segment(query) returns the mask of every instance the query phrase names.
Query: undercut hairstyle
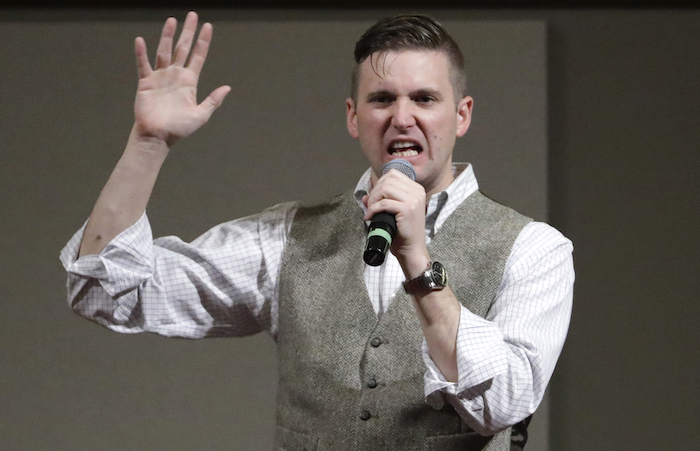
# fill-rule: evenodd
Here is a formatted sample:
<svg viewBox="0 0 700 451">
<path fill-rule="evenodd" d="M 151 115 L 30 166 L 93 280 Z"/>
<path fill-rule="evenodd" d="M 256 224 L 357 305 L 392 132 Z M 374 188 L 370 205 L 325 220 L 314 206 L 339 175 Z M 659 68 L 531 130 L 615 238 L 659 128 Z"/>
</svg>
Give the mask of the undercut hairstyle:
<svg viewBox="0 0 700 451">
<path fill-rule="evenodd" d="M 383 19 L 378 22 L 368 29 L 356 43 L 354 54 L 355 64 L 351 79 L 351 96 L 353 101 L 357 106 L 359 81 L 361 65 L 367 58 L 376 53 L 411 50 L 439 51 L 446 55 L 450 64 L 450 76 L 456 103 L 466 95 L 466 74 L 463 55 L 458 45 L 441 24 L 429 16 L 417 14 L 406 14 Z"/>
</svg>

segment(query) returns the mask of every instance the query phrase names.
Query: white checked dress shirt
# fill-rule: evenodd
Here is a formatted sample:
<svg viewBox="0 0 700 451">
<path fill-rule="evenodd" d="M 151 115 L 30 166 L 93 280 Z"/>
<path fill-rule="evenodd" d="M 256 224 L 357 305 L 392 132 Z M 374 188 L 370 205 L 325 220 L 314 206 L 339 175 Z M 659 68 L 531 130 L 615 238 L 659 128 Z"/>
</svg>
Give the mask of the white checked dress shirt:
<svg viewBox="0 0 700 451">
<path fill-rule="evenodd" d="M 100 254 L 76 259 L 85 226 L 75 234 L 61 252 L 61 260 L 68 273 L 68 302 L 76 313 L 120 333 L 154 332 L 162 335 L 195 338 L 214 336 L 240 336 L 266 331 L 276 339 L 278 312 L 277 284 L 284 247 L 296 210 L 296 203 L 283 203 L 252 216 L 220 224 L 188 244 L 176 237 L 153 238 L 146 214 L 114 239 Z M 425 396 L 428 403 L 438 409 L 446 401 L 452 404 L 465 421 L 478 432 L 489 435 L 516 423 L 534 412 L 541 400 L 563 345 L 568 328 L 572 304 L 574 278 L 571 242 L 547 224 L 533 221 L 521 231 L 508 258 L 496 299 L 485 320 L 462 307 L 457 341 L 458 383 L 447 382 L 431 359 L 424 341 L 423 355 L 427 370 L 425 374 Z M 470 164 L 454 164 L 456 179 L 446 190 L 430 197 L 426 217 L 426 241 L 430 241 L 457 206 L 479 188 Z M 375 312 L 380 316 L 386 311 L 405 277 L 396 258 L 390 254 L 383 265 L 376 267 L 366 266 L 365 281 Z M 371 187 L 369 169 L 359 181 L 355 191 L 358 202 Z"/>
</svg>

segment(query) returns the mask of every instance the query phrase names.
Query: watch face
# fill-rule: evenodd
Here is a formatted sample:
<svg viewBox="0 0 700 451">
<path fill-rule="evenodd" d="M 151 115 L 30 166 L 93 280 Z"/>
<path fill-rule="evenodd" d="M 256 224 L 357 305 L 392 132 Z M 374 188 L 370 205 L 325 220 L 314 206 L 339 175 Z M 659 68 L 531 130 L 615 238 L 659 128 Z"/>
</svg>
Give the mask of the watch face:
<svg viewBox="0 0 700 451">
<path fill-rule="evenodd" d="M 446 271 L 443 265 L 438 262 L 433 262 L 432 269 L 432 277 L 435 284 L 441 287 L 445 287 L 448 282 L 448 276 Z"/>
</svg>

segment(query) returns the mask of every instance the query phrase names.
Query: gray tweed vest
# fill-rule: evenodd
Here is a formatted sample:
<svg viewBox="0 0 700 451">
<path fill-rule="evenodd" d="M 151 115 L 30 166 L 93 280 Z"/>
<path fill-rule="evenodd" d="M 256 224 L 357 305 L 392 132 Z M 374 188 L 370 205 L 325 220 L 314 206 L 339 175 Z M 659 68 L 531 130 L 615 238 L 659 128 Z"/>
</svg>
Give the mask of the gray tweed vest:
<svg viewBox="0 0 700 451">
<path fill-rule="evenodd" d="M 350 192 L 320 205 L 299 208 L 284 253 L 280 281 L 278 348 L 279 381 L 277 411 L 276 449 L 289 451 L 398 450 L 404 451 L 433 450 L 475 450 L 508 451 L 510 443 L 510 429 L 489 437 L 480 436 L 464 423 L 449 404 L 438 411 L 425 404 L 423 375 L 425 371 L 421 350 L 423 335 L 410 298 L 401 289 L 381 319 L 375 314 L 364 283 L 362 254 L 366 232 L 361 210 Z M 444 224 L 429 245 L 431 257 L 445 265 L 450 276 L 450 285 L 460 302 L 477 315 L 486 316 L 501 282 L 505 263 L 520 229 L 531 220 L 489 199 L 477 192 L 464 201 Z"/>
</svg>

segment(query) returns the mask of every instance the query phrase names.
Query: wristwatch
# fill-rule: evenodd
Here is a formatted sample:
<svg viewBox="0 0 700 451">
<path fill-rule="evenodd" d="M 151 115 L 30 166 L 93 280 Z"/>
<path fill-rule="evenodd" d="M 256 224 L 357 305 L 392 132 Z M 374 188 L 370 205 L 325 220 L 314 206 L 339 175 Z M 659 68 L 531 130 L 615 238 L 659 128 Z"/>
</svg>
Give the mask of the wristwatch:
<svg viewBox="0 0 700 451">
<path fill-rule="evenodd" d="M 429 262 L 427 269 L 422 274 L 415 278 L 408 281 L 403 282 L 404 289 L 409 294 L 415 294 L 441 290 L 447 286 L 448 280 L 448 276 L 445 267 L 440 263 L 436 261 L 432 262 Z"/>
</svg>

